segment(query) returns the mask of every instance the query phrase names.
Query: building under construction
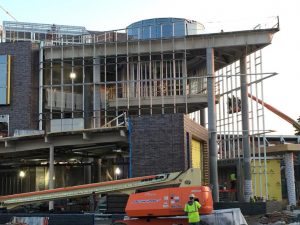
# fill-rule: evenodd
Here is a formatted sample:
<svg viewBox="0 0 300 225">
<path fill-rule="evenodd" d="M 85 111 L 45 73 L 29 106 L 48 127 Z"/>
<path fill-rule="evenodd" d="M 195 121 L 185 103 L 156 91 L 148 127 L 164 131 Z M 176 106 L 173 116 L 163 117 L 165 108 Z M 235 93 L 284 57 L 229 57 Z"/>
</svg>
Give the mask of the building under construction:
<svg viewBox="0 0 300 225">
<path fill-rule="evenodd" d="M 1 64 L 0 91 L 0 117 L 2 137 L 0 141 L 0 190 L 1 195 L 108 180 L 177 171 L 200 167 L 202 171 L 201 179 L 203 184 L 212 184 L 214 200 L 218 201 L 219 181 L 224 187 L 229 173 L 236 173 L 238 182 L 237 187 L 239 191 L 234 198 L 249 201 L 250 197 L 281 200 L 281 194 L 269 193 L 270 181 L 268 166 L 272 160 L 277 160 L 274 167 L 280 170 L 280 159 L 267 155 L 266 128 L 264 118 L 263 86 L 266 79 L 277 74 L 263 71 L 262 49 L 272 43 L 273 36 L 279 29 L 277 17 L 267 23 L 253 24 L 242 29 L 210 30 L 199 22 L 177 18 L 158 18 L 136 22 L 124 29 L 109 31 L 89 31 L 83 27 L 13 22 L 3 22 L 2 41 L 0 45 Z M 218 176 L 218 163 L 230 169 L 220 171 Z M 19 177 L 19 171 L 25 172 L 25 176 Z"/>
</svg>

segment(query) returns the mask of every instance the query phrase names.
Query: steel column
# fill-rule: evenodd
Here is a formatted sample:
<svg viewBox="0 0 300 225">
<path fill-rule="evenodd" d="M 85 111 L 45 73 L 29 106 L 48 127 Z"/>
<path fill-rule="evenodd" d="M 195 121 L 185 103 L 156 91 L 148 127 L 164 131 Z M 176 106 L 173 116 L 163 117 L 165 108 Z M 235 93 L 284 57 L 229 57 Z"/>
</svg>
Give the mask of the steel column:
<svg viewBox="0 0 300 225">
<path fill-rule="evenodd" d="M 244 179 L 244 201 L 246 202 L 250 202 L 250 198 L 252 194 L 252 189 L 251 168 L 251 159 L 250 150 L 249 129 L 249 118 L 248 99 L 248 95 L 247 74 L 246 76 L 247 71 L 247 67 L 246 54 L 240 59 L 240 69 L 241 77 L 240 75 L 241 89 L 242 115 L 242 130 L 243 135 L 242 140 L 243 153 Z"/>
<path fill-rule="evenodd" d="M 88 165 L 85 165 L 84 168 L 84 183 L 87 184 L 91 183 L 92 181 L 92 167 L 91 165 L 93 161 L 93 158 L 88 158 L 84 161 L 87 162 Z"/>
<path fill-rule="evenodd" d="M 43 51 L 44 43 L 43 40 L 40 44 L 39 55 L 39 130 L 43 130 Z M 45 125 L 47 121 L 45 119 Z"/>
<path fill-rule="evenodd" d="M 204 127 L 206 127 L 206 114 L 205 109 L 201 109 L 200 112 L 200 124 Z"/>
<path fill-rule="evenodd" d="M 100 59 L 98 56 L 96 59 L 94 55 L 93 64 L 93 85 L 94 83 L 93 92 L 93 128 L 98 128 L 101 126 L 101 122 L 100 113 L 101 107 L 100 102 L 101 104 L 100 93 L 100 84 L 99 86 L 100 80 Z"/>
<path fill-rule="evenodd" d="M 49 190 L 52 189 L 54 189 L 54 178 L 53 180 L 54 176 L 54 146 L 52 145 L 50 145 L 49 152 L 49 180 L 48 184 L 49 186 Z M 53 201 L 49 201 L 49 210 L 53 210 L 54 208 L 54 203 Z"/>
<path fill-rule="evenodd" d="M 206 60 L 207 68 L 207 84 L 208 106 L 208 122 L 209 142 L 209 146 L 210 168 L 210 182 L 212 185 L 213 200 L 216 202 L 219 202 L 219 196 L 218 179 L 217 156 L 217 143 L 216 120 L 216 116 L 215 93 L 215 80 L 214 57 L 214 49 L 212 48 L 207 48 L 206 51 L 207 62 Z"/>
<path fill-rule="evenodd" d="M 102 175 L 101 177 L 102 173 L 102 159 L 98 159 L 97 161 L 98 173 L 98 178 L 97 182 L 101 182 L 102 180 Z"/>
</svg>

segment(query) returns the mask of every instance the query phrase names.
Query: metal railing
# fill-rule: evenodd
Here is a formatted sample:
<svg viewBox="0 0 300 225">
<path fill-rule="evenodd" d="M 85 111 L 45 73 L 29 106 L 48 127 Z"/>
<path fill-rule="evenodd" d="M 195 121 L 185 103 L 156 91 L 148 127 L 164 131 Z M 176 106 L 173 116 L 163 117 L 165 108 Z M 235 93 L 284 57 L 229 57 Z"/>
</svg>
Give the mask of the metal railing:
<svg viewBox="0 0 300 225">
<path fill-rule="evenodd" d="M 242 19 L 230 21 L 214 21 L 204 22 L 205 30 L 203 25 L 201 26 L 187 26 L 185 22 L 184 26 L 180 26 L 184 22 L 174 22 L 166 24 L 143 26 L 105 31 L 101 31 L 93 32 L 85 30 L 80 31 L 82 34 L 65 33 L 61 31 L 43 30 L 35 29 L 35 26 L 40 26 L 43 24 L 34 24 L 28 27 L 26 31 L 23 28 L 24 24 L 20 23 L 19 28 L 17 23 L 13 26 L 7 25 L 3 27 L 2 42 L 21 41 L 29 41 L 36 42 L 45 41 L 45 46 L 62 45 L 87 44 L 98 43 L 107 43 L 150 40 L 160 39 L 181 38 L 185 36 L 204 34 L 228 32 L 244 30 L 275 29 L 279 29 L 279 16 L 276 17 Z"/>
<path fill-rule="evenodd" d="M 69 111 L 59 112 L 47 112 L 40 114 L 40 118 L 39 122 L 42 122 L 45 133 L 60 132 L 74 131 L 78 130 L 91 129 L 108 128 L 123 127 L 127 127 L 127 112 L 123 112 L 116 116 L 115 114 L 116 112 L 112 110 L 106 110 L 106 117 L 101 116 L 102 111 L 98 110 L 90 111 L 89 113 L 82 111 L 73 111 L 73 113 Z"/>
</svg>

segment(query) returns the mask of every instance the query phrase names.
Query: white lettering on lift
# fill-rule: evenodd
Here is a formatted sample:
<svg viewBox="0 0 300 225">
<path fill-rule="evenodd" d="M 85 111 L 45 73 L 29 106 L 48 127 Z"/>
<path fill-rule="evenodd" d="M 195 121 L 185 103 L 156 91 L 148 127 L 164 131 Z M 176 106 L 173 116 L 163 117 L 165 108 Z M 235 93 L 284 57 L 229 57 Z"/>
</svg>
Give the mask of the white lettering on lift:
<svg viewBox="0 0 300 225">
<path fill-rule="evenodd" d="M 147 199 L 145 200 L 136 200 L 132 203 L 139 204 L 143 204 L 146 203 L 144 204 L 151 203 L 156 203 L 160 201 L 160 199 Z"/>
</svg>

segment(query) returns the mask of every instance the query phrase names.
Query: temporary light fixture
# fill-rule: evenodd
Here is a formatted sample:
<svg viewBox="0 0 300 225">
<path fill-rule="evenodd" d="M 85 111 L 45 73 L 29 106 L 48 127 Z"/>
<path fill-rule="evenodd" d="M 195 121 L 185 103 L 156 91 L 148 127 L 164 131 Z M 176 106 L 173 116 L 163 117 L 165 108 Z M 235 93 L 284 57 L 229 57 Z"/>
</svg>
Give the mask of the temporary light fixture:
<svg viewBox="0 0 300 225">
<path fill-rule="evenodd" d="M 119 167 L 118 166 L 115 170 L 115 174 L 118 175 L 122 174 L 121 173 L 121 171 Z"/>
<path fill-rule="evenodd" d="M 73 81 L 76 77 L 76 73 L 72 71 L 70 74 L 70 77 Z"/>
<path fill-rule="evenodd" d="M 19 173 L 19 177 L 22 178 L 24 178 L 26 174 L 25 172 L 21 170 Z"/>
<path fill-rule="evenodd" d="M 113 152 L 120 153 L 123 151 L 120 149 L 114 149 Z"/>
</svg>

